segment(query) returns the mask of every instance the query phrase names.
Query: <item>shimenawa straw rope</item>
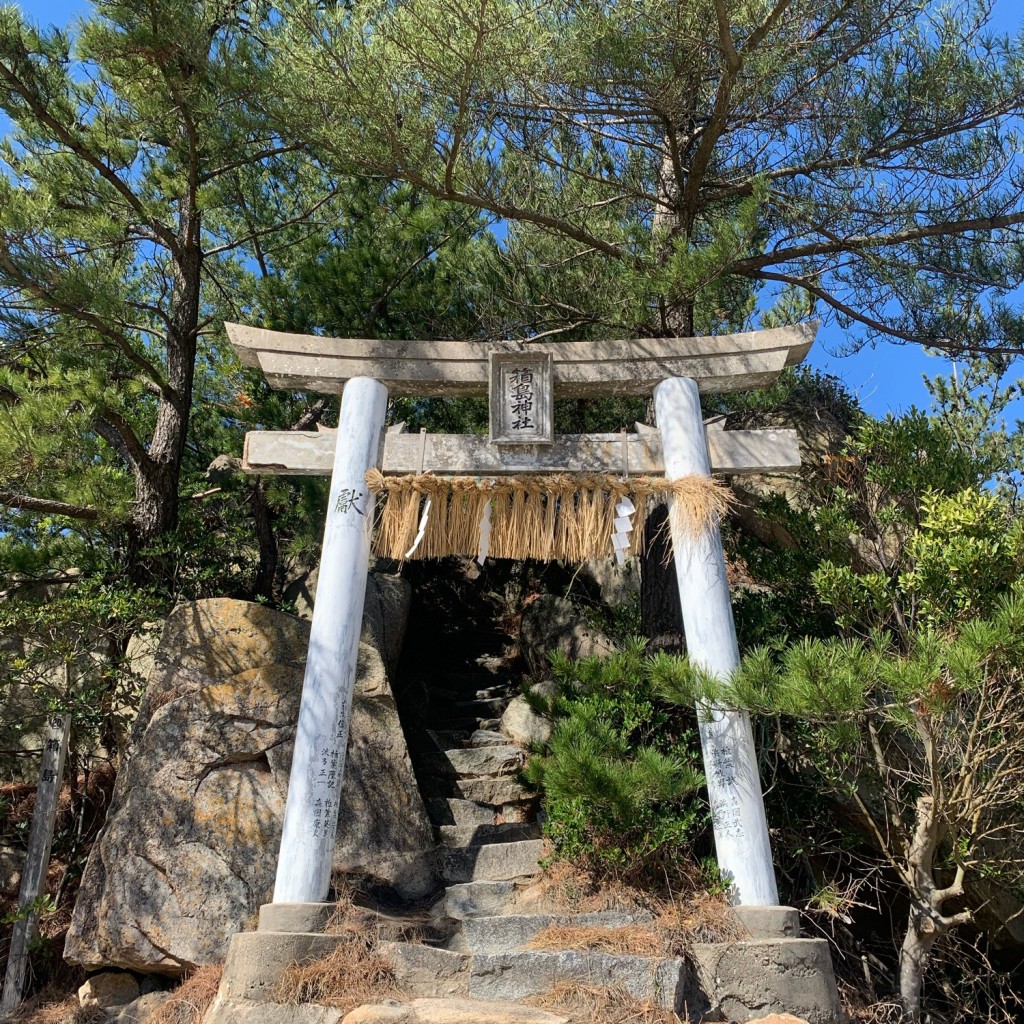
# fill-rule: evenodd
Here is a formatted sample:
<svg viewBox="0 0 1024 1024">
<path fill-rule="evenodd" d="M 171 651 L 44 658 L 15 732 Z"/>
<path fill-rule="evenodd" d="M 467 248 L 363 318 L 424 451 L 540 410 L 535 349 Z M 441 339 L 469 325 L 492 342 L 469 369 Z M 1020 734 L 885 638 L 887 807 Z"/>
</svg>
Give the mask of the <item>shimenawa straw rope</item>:
<svg viewBox="0 0 1024 1024">
<path fill-rule="evenodd" d="M 638 554 L 644 551 L 644 524 L 646 504 L 653 499 L 671 497 L 673 524 L 694 537 L 726 514 L 732 499 L 729 490 L 711 478 L 692 476 L 673 481 L 647 476 L 624 478 L 599 474 L 528 475 L 504 478 L 479 478 L 422 474 L 386 477 L 377 468 L 366 473 L 367 484 L 378 496 L 374 553 L 401 561 L 414 543 L 424 501 L 429 496 L 431 504 L 424 535 L 411 558 L 437 558 L 455 554 L 471 556 L 479 555 L 480 526 L 487 504 L 491 505 L 491 532 L 487 557 L 579 562 L 611 555 L 616 503 L 627 496 L 637 508 L 627 554 Z"/>
</svg>

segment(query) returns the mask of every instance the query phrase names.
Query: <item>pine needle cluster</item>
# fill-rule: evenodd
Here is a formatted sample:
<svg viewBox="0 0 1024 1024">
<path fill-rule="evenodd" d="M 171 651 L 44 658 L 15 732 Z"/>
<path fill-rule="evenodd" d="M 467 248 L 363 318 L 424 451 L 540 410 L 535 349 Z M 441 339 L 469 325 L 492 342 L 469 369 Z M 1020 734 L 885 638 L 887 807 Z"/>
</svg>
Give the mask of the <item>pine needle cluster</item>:
<svg viewBox="0 0 1024 1024">
<path fill-rule="evenodd" d="M 610 658 L 590 658 L 576 661 L 557 655 L 552 657 L 556 694 L 543 708 L 555 721 L 547 752 L 531 757 L 525 773 L 545 795 L 546 831 L 560 858 L 583 861 L 602 870 L 663 881 L 663 867 L 696 841 L 706 824 L 706 810 L 696 794 L 705 780 L 698 766 L 694 729 L 653 692 L 644 667 L 643 641 L 633 641 Z"/>
</svg>

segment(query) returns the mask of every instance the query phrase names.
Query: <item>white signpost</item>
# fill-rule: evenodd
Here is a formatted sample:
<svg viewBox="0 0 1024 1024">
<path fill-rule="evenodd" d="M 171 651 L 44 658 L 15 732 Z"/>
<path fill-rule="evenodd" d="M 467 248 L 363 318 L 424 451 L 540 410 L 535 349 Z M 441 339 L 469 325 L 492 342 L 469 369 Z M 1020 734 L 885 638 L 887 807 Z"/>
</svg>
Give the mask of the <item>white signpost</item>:
<svg viewBox="0 0 1024 1024">
<path fill-rule="evenodd" d="M 712 472 L 757 473 L 797 469 L 800 455 L 791 431 L 705 431 L 698 393 L 747 389 L 770 384 L 784 367 L 802 361 L 814 339 L 816 324 L 697 339 L 648 339 L 586 343 L 389 342 L 293 335 L 228 324 L 228 334 L 244 363 L 261 368 L 273 386 L 343 394 L 338 432 L 254 432 L 247 437 L 244 467 L 259 474 L 331 474 L 332 480 L 319 579 L 274 898 L 274 903 L 316 903 L 327 897 L 370 551 L 374 498 L 365 481 L 368 469 L 395 476 L 428 473 L 500 478 L 528 474 L 634 474 L 706 480 Z M 741 906 L 775 905 L 778 899 L 751 725 L 746 714 L 700 707 L 700 732 L 720 870 L 730 882 L 732 903 Z M 740 660 L 717 521 L 694 533 L 670 516 L 685 635 L 691 659 L 717 676 L 727 679 Z M 383 434 L 388 393 L 394 396 L 491 395 L 492 437 Z M 617 435 L 552 435 L 551 393 L 565 397 L 654 394 L 659 431 Z M 620 501 L 607 550 L 610 558 L 628 542 L 629 517 Z M 489 534 L 489 505 L 478 534 Z M 430 509 L 426 502 L 420 534 Z"/>
</svg>

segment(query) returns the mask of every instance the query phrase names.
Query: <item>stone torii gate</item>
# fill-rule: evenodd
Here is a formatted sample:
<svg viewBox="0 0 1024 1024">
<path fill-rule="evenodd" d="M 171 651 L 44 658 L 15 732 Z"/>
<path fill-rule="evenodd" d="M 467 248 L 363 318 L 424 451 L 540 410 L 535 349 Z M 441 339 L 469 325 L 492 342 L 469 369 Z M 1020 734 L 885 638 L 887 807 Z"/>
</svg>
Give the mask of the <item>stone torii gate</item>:
<svg viewBox="0 0 1024 1024">
<path fill-rule="evenodd" d="M 670 482 L 692 478 L 706 481 L 712 472 L 732 474 L 794 471 L 801 461 L 794 431 L 706 431 L 698 395 L 768 386 L 784 367 L 801 362 L 813 342 L 817 324 L 714 337 L 591 342 L 378 341 L 295 335 L 227 323 L 229 339 L 246 365 L 260 368 L 272 387 L 343 394 L 337 431 L 248 433 L 243 465 L 251 473 L 332 476 L 320 568 L 273 903 L 318 903 L 327 897 L 347 742 L 376 497 L 366 474 L 377 469 L 386 477 L 425 473 L 496 478 L 541 474 L 644 474 Z M 699 724 L 719 867 L 731 884 L 731 901 L 738 906 L 776 906 L 778 898 L 750 720 L 745 713 L 702 707 Z M 676 515 L 670 518 L 685 636 L 691 660 L 719 678 L 728 678 L 740 662 L 720 533 L 714 517 L 696 531 L 684 529 Z M 406 434 L 384 428 L 388 397 L 490 396 L 492 436 Z M 618 435 L 553 435 L 552 397 L 650 396 L 653 392 L 658 429 Z M 608 555 L 628 545 L 619 532 L 608 538 Z M 615 531 L 629 530 L 628 515 L 616 521 Z"/>
</svg>

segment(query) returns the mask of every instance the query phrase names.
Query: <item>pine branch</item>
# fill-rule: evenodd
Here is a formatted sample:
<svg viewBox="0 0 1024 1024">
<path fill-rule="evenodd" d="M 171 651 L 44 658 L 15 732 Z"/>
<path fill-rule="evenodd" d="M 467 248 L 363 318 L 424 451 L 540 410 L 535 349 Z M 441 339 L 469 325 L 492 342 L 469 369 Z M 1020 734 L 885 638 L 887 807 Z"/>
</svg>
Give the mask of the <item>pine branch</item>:
<svg viewBox="0 0 1024 1024">
<path fill-rule="evenodd" d="M 107 163 L 89 149 L 75 134 L 52 115 L 49 105 L 44 102 L 29 82 L 23 80 L 7 62 L 0 60 L 0 78 L 14 94 L 21 98 L 36 119 L 50 130 L 55 138 L 100 175 L 153 231 L 164 245 L 173 250 L 175 246 L 174 236 L 168 227 L 150 215 L 138 197 Z M 20 35 L 16 40 L 10 40 L 10 44 L 16 51 L 17 62 L 30 69 L 33 63 Z"/>
<path fill-rule="evenodd" d="M 14 509 L 36 512 L 48 515 L 58 515 L 85 521 L 94 521 L 100 519 L 101 511 L 89 505 L 77 505 L 53 500 L 37 498 L 32 496 L 7 492 L 0 492 L 0 504 Z"/>
<path fill-rule="evenodd" d="M 96 431 L 121 457 L 135 472 L 146 473 L 152 470 L 155 464 L 131 426 L 124 417 L 112 410 L 105 410 L 92 421 Z"/>
<path fill-rule="evenodd" d="M 753 275 L 762 267 L 786 263 L 809 257 L 857 252 L 868 252 L 934 237 L 959 236 L 972 232 L 997 230 L 1024 224 L 1024 211 L 1017 213 L 921 225 L 901 231 L 851 237 L 830 242 L 811 243 L 804 245 L 772 250 L 762 255 L 737 261 L 732 268 L 736 273 Z"/>
</svg>

